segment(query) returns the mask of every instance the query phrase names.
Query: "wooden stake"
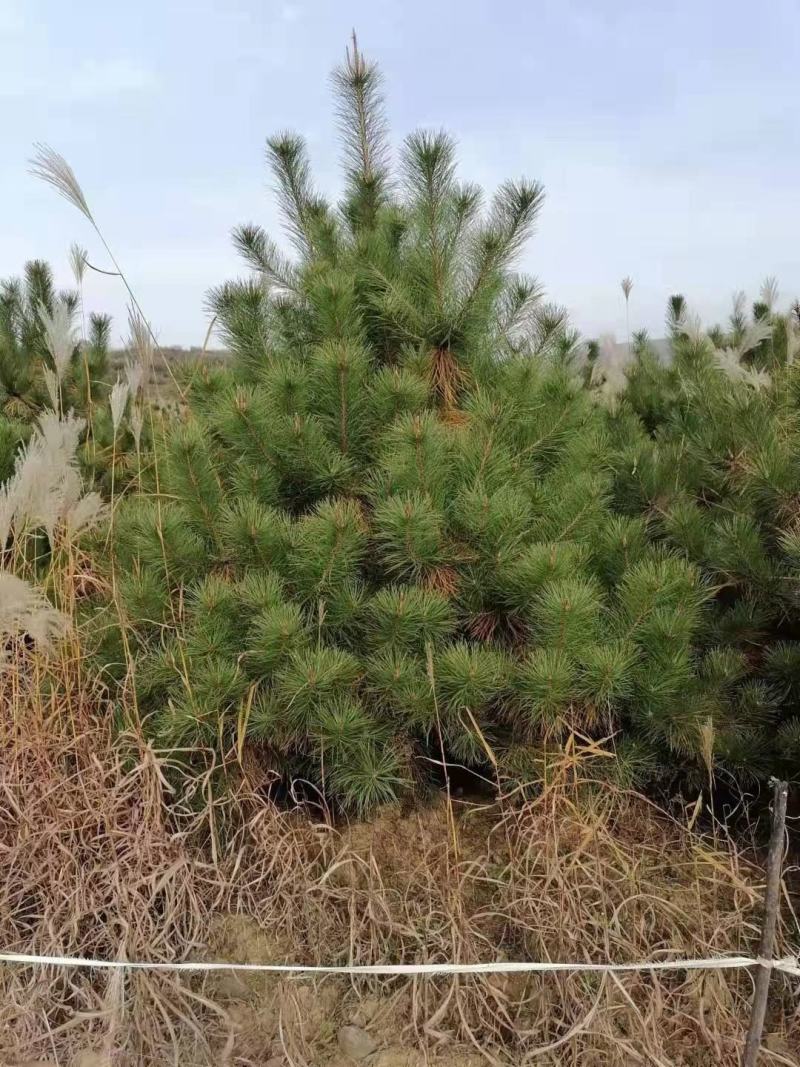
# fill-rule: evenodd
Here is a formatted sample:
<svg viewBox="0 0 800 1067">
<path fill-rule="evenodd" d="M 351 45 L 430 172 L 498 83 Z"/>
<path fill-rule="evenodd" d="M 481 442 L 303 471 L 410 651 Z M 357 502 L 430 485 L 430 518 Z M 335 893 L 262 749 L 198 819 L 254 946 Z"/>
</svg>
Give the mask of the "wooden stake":
<svg viewBox="0 0 800 1067">
<path fill-rule="evenodd" d="M 780 903 L 781 872 L 788 793 L 787 782 L 773 781 L 772 827 L 766 869 L 766 884 L 763 922 L 758 953 L 759 960 L 765 961 L 757 971 L 749 1029 L 741 1067 L 756 1067 L 768 1001 L 769 985 L 772 973 L 771 964 Z"/>
</svg>

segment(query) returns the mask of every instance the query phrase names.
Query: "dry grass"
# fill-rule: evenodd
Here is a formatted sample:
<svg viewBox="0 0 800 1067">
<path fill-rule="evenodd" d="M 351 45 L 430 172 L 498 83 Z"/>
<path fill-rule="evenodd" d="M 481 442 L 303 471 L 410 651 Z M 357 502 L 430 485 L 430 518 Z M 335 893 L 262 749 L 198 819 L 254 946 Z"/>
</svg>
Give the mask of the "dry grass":
<svg viewBox="0 0 800 1067">
<path fill-rule="evenodd" d="M 152 403 L 157 409 L 180 403 L 180 391 L 176 385 L 176 377 L 181 380 L 188 371 L 200 366 L 223 364 L 230 359 L 230 355 L 226 350 L 216 349 L 205 350 L 197 347 L 187 348 L 169 346 L 160 348 L 161 360 L 149 359 L 144 385 Z M 124 370 L 126 363 L 130 358 L 130 351 L 126 349 L 111 351 L 109 362 L 111 376 Z"/>
<path fill-rule="evenodd" d="M 72 641 L 54 663 L 16 646 L 0 683 L 0 944 L 13 951 L 171 961 L 204 958 L 321 963 L 445 962 L 527 958 L 630 961 L 753 952 L 758 922 L 761 877 L 729 843 L 717 846 L 688 832 L 640 797 L 571 783 L 574 766 L 533 800 L 508 799 L 500 808 L 457 804 L 454 827 L 443 803 L 404 816 L 390 811 L 371 823 L 340 827 L 279 810 L 256 795 L 242 766 L 235 766 L 236 792 L 226 802 L 212 800 L 213 765 L 190 776 L 134 738 L 113 743 L 112 715 Z M 577 975 L 494 976 L 313 982 L 275 977 L 179 976 L 6 966 L 0 970 L 0 1063 L 34 1060 L 77 1065 L 89 1048 L 113 1064 L 294 1064 L 301 1067 L 341 1063 L 335 1039 L 339 1025 L 355 1019 L 374 1036 L 379 1067 L 419 1064 L 672 1065 L 736 1064 L 743 1041 L 751 977 L 734 971 Z M 797 1063 L 798 1021 L 789 980 L 775 976 L 767 1064 Z"/>
<path fill-rule="evenodd" d="M 202 938 L 213 893 L 214 870 L 194 861 L 164 816 L 162 768 L 149 750 L 115 748 L 111 741 L 112 713 L 77 661 L 64 657 L 51 668 L 22 652 L 14 668 L 0 675 L 0 862 L 9 875 L 0 885 L 0 942 L 8 949 L 44 954 L 77 954 L 108 959 L 123 954 L 166 960 L 180 959 Z M 0 1014 L 0 1059 L 5 1062 L 57 1053 L 57 1062 L 66 1063 L 76 1047 L 125 1047 L 133 1062 L 162 1062 L 173 1040 L 168 1030 L 183 1016 L 189 1026 L 199 1007 L 188 991 L 165 975 L 134 974 L 125 979 L 125 990 L 113 972 L 97 974 L 53 968 L 5 968 Z"/>
</svg>

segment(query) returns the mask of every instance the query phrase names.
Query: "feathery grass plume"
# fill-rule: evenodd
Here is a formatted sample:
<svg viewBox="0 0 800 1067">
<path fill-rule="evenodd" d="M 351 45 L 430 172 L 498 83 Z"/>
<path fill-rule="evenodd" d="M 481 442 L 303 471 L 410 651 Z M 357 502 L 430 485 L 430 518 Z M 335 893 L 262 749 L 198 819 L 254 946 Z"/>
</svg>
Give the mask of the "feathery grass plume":
<svg viewBox="0 0 800 1067">
<path fill-rule="evenodd" d="M 86 426 L 85 419 L 70 412 L 65 416 L 59 416 L 56 412 L 44 411 L 38 420 L 34 440 L 40 441 L 49 458 L 56 459 L 60 454 L 65 462 L 73 462 L 77 451 L 81 436 Z"/>
<path fill-rule="evenodd" d="M 140 390 L 146 387 L 152 374 L 154 355 L 153 331 L 137 307 L 129 305 L 128 314 L 129 338 L 127 347 L 134 360 L 126 364 L 126 373 L 130 387 L 132 397 L 136 398 Z"/>
<path fill-rule="evenodd" d="M 122 381 L 118 376 L 110 394 L 110 407 L 113 429 L 115 436 L 116 436 L 127 406 L 130 389 L 128 383 Z"/>
<path fill-rule="evenodd" d="M 86 421 L 71 414 L 62 417 L 55 411 L 43 413 L 29 440 L 17 458 L 14 474 L 0 492 L 0 547 L 5 545 L 12 529 L 16 539 L 44 529 L 52 548 L 60 531 L 71 539 L 102 521 L 105 516 L 105 507 L 98 493 L 83 494 L 83 484 L 77 463 L 77 452 Z"/>
<path fill-rule="evenodd" d="M 771 381 L 769 373 L 762 369 L 745 365 L 741 361 L 742 353 L 740 349 L 730 348 L 714 349 L 714 361 L 718 368 L 723 371 L 730 380 L 744 382 L 757 389 L 762 389 L 768 387 Z"/>
<path fill-rule="evenodd" d="M 766 370 L 753 367 L 746 369 L 745 381 L 754 388 L 758 390 L 767 389 L 770 385 L 772 381 L 770 374 Z"/>
<path fill-rule="evenodd" d="M 738 346 L 738 350 L 743 356 L 758 347 L 764 341 L 769 340 L 772 336 L 773 329 L 769 322 L 762 320 L 758 320 L 747 327 L 743 337 Z"/>
<path fill-rule="evenodd" d="M 108 517 L 109 509 L 98 492 L 90 492 L 81 496 L 64 512 L 64 528 L 67 540 L 72 541 L 101 524 Z"/>
<path fill-rule="evenodd" d="M 59 298 L 53 301 L 51 310 L 42 302 L 39 307 L 39 316 L 43 327 L 46 346 L 52 359 L 59 382 L 63 380 L 79 341 L 77 330 L 73 324 L 73 308 L 65 299 Z"/>
<path fill-rule="evenodd" d="M 706 336 L 700 315 L 685 306 L 680 319 L 680 329 L 694 344 L 699 346 L 706 340 Z"/>
<path fill-rule="evenodd" d="M 130 425 L 134 440 L 136 450 L 139 454 L 141 447 L 141 440 L 144 422 L 142 407 L 138 402 L 132 405 L 130 416 Z"/>
<path fill-rule="evenodd" d="M 30 162 L 30 172 L 56 189 L 58 193 L 71 203 L 94 225 L 94 220 L 83 192 L 73 171 L 63 156 L 46 144 L 36 143 L 34 147 L 35 153 Z"/>
<path fill-rule="evenodd" d="M 734 342 L 737 342 L 743 335 L 747 325 L 747 302 L 746 293 L 742 290 L 738 290 L 733 293 L 732 300 L 732 308 L 730 318 L 730 325 Z"/>
<path fill-rule="evenodd" d="M 717 366 L 732 380 L 744 380 L 746 369 L 740 362 L 741 355 L 739 350 L 734 348 L 729 347 L 727 348 L 714 350 L 714 360 Z"/>
<path fill-rule="evenodd" d="M 593 362 L 591 370 L 591 384 L 599 387 L 600 394 L 607 404 L 613 404 L 618 396 L 624 389 L 627 381 L 626 372 L 627 354 L 621 345 L 617 344 L 613 335 L 606 334 L 599 338 L 597 359 Z"/>
<path fill-rule="evenodd" d="M 13 479 L 0 485 L 0 563 L 2 561 L 10 536 L 17 507 L 16 495 L 12 493 Z"/>
<path fill-rule="evenodd" d="M 793 312 L 789 312 L 785 317 L 786 345 L 786 362 L 789 367 L 793 366 L 796 357 L 800 351 L 800 322 L 797 317 Z"/>
<path fill-rule="evenodd" d="M 42 371 L 47 391 L 53 410 L 57 411 L 61 411 L 61 401 L 59 385 L 59 378 L 56 372 L 49 367 L 45 366 Z"/>
<path fill-rule="evenodd" d="M 80 436 L 85 426 L 85 421 L 70 414 L 62 419 L 54 412 L 46 412 L 40 417 L 38 426 L 18 458 L 14 474 L 7 489 L 14 502 L 13 517 L 15 531 L 23 534 L 44 528 L 52 545 L 55 539 L 55 531 L 69 509 L 75 505 L 80 497 L 82 484 L 76 463 L 76 453 Z"/>
<path fill-rule="evenodd" d="M 70 245 L 68 257 L 70 266 L 77 285 L 80 289 L 82 285 L 88 259 L 88 252 L 75 241 Z"/>
<path fill-rule="evenodd" d="M 134 400 L 138 398 L 144 381 L 144 368 L 140 362 L 136 362 L 126 361 L 124 368 L 125 379 L 130 397 Z"/>
<path fill-rule="evenodd" d="M 724 348 L 714 348 L 714 362 L 732 380 L 744 381 L 756 388 L 764 388 L 770 383 L 769 374 L 762 368 L 752 367 L 743 362 L 743 358 L 762 343 L 772 337 L 773 326 L 763 318 L 749 325 L 745 324 L 744 328 L 735 344 Z"/>
<path fill-rule="evenodd" d="M 775 276 L 769 275 L 763 280 L 760 290 L 760 299 L 767 309 L 770 314 L 776 309 L 779 293 L 777 280 Z"/>
<path fill-rule="evenodd" d="M 140 305 L 130 284 L 97 222 L 92 215 L 82 190 L 72 169 L 63 157 L 47 145 L 34 144 L 35 153 L 30 162 L 30 172 L 53 187 L 84 215 L 91 224 L 109 256 L 122 283 L 142 324 L 142 328 L 149 336 L 148 342 L 162 357 L 166 370 L 181 396 L 184 397 L 184 390 L 176 378 L 169 363 L 157 343 L 154 332 L 144 317 Z"/>
<path fill-rule="evenodd" d="M 633 286 L 633 282 L 629 275 L 621 280 L 621 287 L 624 295 L 626 314 L 626 324 L 628 351 L 630 352 L 631 346 L 630 327 L 629 306 L 630 296 Z"/>
<path fill-rule="evenodd" d="M 65 634 L 69 626 L 69 618 L 53 606 L 42 591 L 7 570 L 0 570 L 0 639 L 27 637 L 33 640 L 41 651 L 49 651 L 55 642 Z M 0 650 L 0 669 L 4 662 L 3 654 Z"/>
</svg>

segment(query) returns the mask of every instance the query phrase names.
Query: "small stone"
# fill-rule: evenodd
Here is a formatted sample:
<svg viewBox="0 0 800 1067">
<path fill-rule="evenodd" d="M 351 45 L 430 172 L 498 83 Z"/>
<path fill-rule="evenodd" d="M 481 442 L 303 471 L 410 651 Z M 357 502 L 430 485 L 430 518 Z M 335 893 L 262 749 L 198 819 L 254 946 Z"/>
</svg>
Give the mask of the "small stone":
<svg viewBox="0 0 800 1067">
<path fill-rule="evenodd" d="M 364 1059 L 375 1050 L 376 1044 L 372 1037 L 365 1031 L 358 1027 L 350 1025 L 340 1028 L 338 1035 L 338 1043 L 343 1053 L 351 1059 L 357 1061 Z"/>
</svg>

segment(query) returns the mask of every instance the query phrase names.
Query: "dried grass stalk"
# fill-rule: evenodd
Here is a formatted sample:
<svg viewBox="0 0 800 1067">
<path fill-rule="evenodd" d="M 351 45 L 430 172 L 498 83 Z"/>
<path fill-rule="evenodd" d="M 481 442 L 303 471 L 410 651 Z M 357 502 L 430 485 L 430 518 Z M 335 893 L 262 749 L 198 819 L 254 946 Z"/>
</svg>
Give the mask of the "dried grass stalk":
<svg viewBox="0 0 800 1067">
<path fill-rule="evenodd" d="M 731 953 L 753 954 L 758 928 L 762 875 L 730 843 L 698 837 L 638 796 L 593 783 L 576 784 L 574 760 L 534 799 L 507 798 L 499 807 L 461 803 L 452 824 L 448 806 L 437 803 L 406 816 L 390 811 L 368 824 L 337 827 L 268 803 L 248 769 L 247 754 L 223 768 L 199 751 L 164 759 L 134 736 L 112 738 L 112 711 L 72 642 L 54 663 L 19 645 L 0 686 L 0 945 L 25 952 L 168 961 L 217 958 L 248 962 L 358 963 L 477 962 L 508 958 L 629 962 Z M 0 968 L 0 1063 L 56 1057 L 64 1064 L 91 1048 L 115 1064 L 188 1064 L 341 1063 L 335 1035 L 340 1024 L 356 1018 L 386 1051 L 385 1063 L 458 1067 L 492 1064 L 580 1065 L 681 1064 L 685 1067 L 738 1064 L 752 983 L 747 972 L 519 975 L 313 982 L 269 976 L 180 976 L 24 967 Z M 798 1062 L 797 982 L 775 975 L 770 1041 L 775 1063 Z M 210 789 L 222 775 L 226 791 Z"/>
</svg>

